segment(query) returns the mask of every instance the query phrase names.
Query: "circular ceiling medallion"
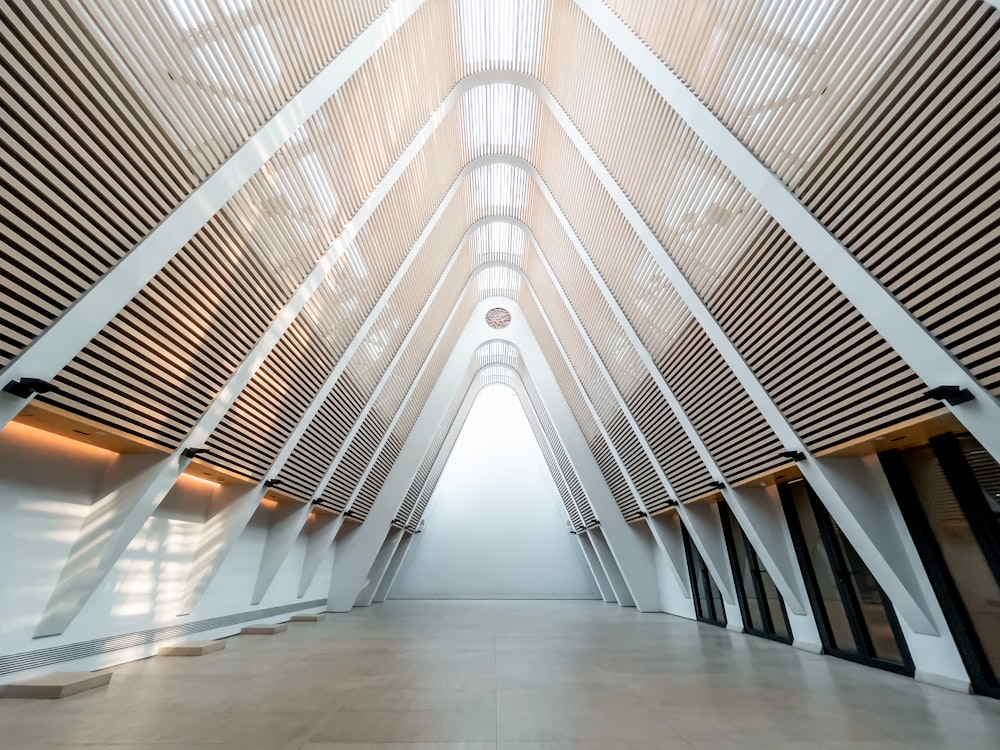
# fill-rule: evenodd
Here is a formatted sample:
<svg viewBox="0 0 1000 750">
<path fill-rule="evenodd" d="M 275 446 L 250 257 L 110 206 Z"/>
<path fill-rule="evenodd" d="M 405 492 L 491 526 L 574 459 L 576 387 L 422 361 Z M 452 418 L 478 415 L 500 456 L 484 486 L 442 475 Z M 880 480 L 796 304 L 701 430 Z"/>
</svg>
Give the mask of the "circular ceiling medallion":
<svg viewBox="0 0 1000 750">
<path fill-rule="evenodd" d="M 511 315 L 509 311 L 500 307 L 489 309 L 485 316 L 486 323 L 493 329 L 502 329 L 507 327 L 511 321 Z"/>
</svg>

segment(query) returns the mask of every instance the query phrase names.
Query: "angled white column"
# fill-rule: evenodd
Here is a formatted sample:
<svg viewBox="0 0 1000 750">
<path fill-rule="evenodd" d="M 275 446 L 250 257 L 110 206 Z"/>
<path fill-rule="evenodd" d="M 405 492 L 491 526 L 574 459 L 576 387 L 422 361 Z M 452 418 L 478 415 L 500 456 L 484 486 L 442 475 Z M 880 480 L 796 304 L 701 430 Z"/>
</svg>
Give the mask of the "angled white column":
<svg viewBox="0 0 1000 750">
<path fill-rule="evenodd" d="M 629 607 L 636 606 L 626 581 L 606 540 L 599 527 L 595 526 L 583 532 L 590 543 L 605 575 L 616 601 L 620 606 Z"/>
<path fill-rule="evenodd" d="M 794 646 L 818 653 L 821 649 L 819 633 L 811 607 L 806 606 L 809 601 L 804 582 L 775 485 L 770 485 L 764 488 L 749 486 L 734 488 L 725 488 L 723 492 L 730 510 L 782 595 L 792 634 Z M 786 591 L 793 591 L 793 596 L 786 595 Z"/>
<path fill-rule="evenodd" d="M 414 536 L 411 532 L 402 531 L 402 535 L 391 560 L 376 590 L 373 602 L 377 603 L 384 602 L 389 595 L 408 552 Z"/>
<path fill-rule="evenodd" d="M 556 436 L 564 448 L 601 525 L 602 537 L 606 542 L 628 586 L 630 597 L 640 611 L 661 611 L 656 569 L 653 552 L 625 521 L 587 444 L 539 345 L 533 335 L 515 339 L 516 328 L 509 337 L 518 346 L 527 372 L 531 373 L 531 378 L 556 432 Z"/>
<path fill-rule="evenodd" d="M 273 510 L 270 525 L 267 532 L 251 600 L 251 605 L 257 605 L 262 601 L 269 587 L 312 513 L 312 507 L 307 504 L 282 504 Z"/>
<path fill-rule="evenodd" d="M 689 510 L 681 505 L 678 511 L 723 597 L 727 612 L 727 621 L 731 627 L 743 621 L 735 597 L 735 584 L 719 523 L 712 524 L 704 514 L 704 508 Z M 648 462 L 661 484 L 676 502 L 678 497 L 627 404 L 619 388 L 589 336 L 572 303 L 530 229 L 524 226 L 541 264 L 551 279 L 552 283 L 612 396 L 634 434 Z M 661 551 L 666 552 L 664 539 L 659 536 L 660 527 L 650 521 L 646 505 L 631 480 L 623 463 L 618 459 L 618 464 L 643 512 L 647 513 L 647 525 Z M 564 230 L 582 257 L 586 255 L 582 245 L 560 211 L 558 218 L 562 221 Z M 601 290 L 608 304 L 617 307 L 617 303 L 594 268 Z M 594 419 L 601 424 L 581 381 L 573 371 L 574 379 L 590 406 Z M 642 349 L 651 364 L 651 359 L 629 323 L 634 339 L 633 345 Z M 618 455 L 605 429 L 601 426 L 602 432 L 617 460 Z M 542 306 L 535 295 L 536 305 Z M 550 199 L 554 211 L 556 203 Z"/>
<path fill-rule="evenodd" d="M 142 527 L 173 484 L 172 474 L 179 473 L 188 460 L 176 454 L 164 457 L 160 454 L 120 454 L 110 466 L 103 485 L 95 495 L 95 501 L 89 509 L 40 620 L 34 632 L 34 637 L 57 635 L 64 631 Z"/>
<path fill-rule="evenodd" d="M 274 461 L 268 473 L 276 476 L 290 457 L 324 403 L 358 347 L 404 277 L 405 273 L 426 243 L 427 237 L 458 189 L 459 179 L 440 204 L 426 230 L 418 239 L 355 338 L 345 355 L 339 361 L 313 399 L 309 407 Z M 322 495 L 368 414 L 375 405 L 379 395 L 403 356 L 421 321 L 431 308 L 438 293 L 456 263 L 465 240 L 463 235 L 446 267 L 400 346 L 383 373 L 354 424 L 343 441 L 315 492 L 316 498 Z M 299 527 L 282 536 L 283 547 L 272 551 L 275 558 L 268 563 L 275 569 L 268 579 L 258 578 L 258 584 L 264 588 L 255 594 L 256 603 L 262 598 L 285 557 L 291 550 L 298 535 L 309 516 L 304 513 L 298 515 Z M 472 231 L 482 222 L 477 222 L 468 231 Z"/>
<path fill-rule="evenodd" d="M 968 689 L 968 675 L 950 633 L 950 629 L 932 586 L 924 573 L 924 564 L 908 532 L 897 501 L 876 455 L 863 457 L 819 458 L 828 475 L 837 477 L 839 484 L 849 490 L 843 494 L 853 515 L 872 544 L 879 547 L 887 564 L 891 565 L 897 576 L 908 581 L 913 588 L 921 590 L 934 624 L 941 636 L 916 630 L 904 618 L 899 621 L 917 671 L 917 679 L 952 687 L 957 683 Z"/>
<path fill-rule="evenodd" d="M 700 542 L 699 550 L 719 589 L 723 599 L 728 629 L 742 631 L 743 620 L 736 596 L 736 587 L 723 532 L 718 508 L 714 504 L 698 503 L 687 506 L 678 506 L 679 517 L 687 528 L 693 541 L 696 533 Z M 724 587 L 718 585 L 720 580 L 724 582 Z"/>
<path fill-rule="evenodd" d="M 424 0 L 397 0 L 324 68 L 170 214 L 4 370 L 2 384 L 24 377 L 48 380 L 55 376 L 236 193 L 281 147 L 378 49 L 422 4 Z M 0 429 L 29 402 L 0 391 Z"/>
<path fill-rule="evenodd" d="M 748 190 L 909 366 L 928 386 L 953 385 L 967 389 L 976 399 L 961 405 L 945 404 L 996 460 L 1000 460 L 1000 404 L 902 304 L 864 268 L 778 177 L 745 146 L 611 9 L 598 0 L 576 0 L 579 7 L 701 140 Z"/>
<path fill-rule="evenodd" d="M 567 237 L 577 251 L 581 261 L 605 300 L 611 313 L 659 390 L 671 412 L 677 420 L 684 433 L 713 477 L 722 478 L 723 473 L 656 365 L 642 341 L 593 262 L 573 228 L 536 170 L 528 162 L 518 161 L 517 165 L 529 172 L 550 206 Z M 742 510 L 744 496 L 727 486 L 722 491 L 724 496 L 786 602 L 787 607 L 798 616 L 807 618 L 811 624 L 805 629 L 804 637 L 809 637 L 817 632 L 812 616 L 805 605 L 806 599 L 800 571 L 792 556 L 790 565 L 773 558 L 764 537 L 772 534 L 771 528 L 755 526 L 755 519 L 764 520 L 761 514 Z M 539 255 L 552 276 L 558 280 L 543 253 Z M 692 537 L 703 555 L 707 554 L 695 533 Z M 724 590 L 718 578 L 713 575 L 717 585 Z M 634 422 L 630 411 L 625 410 L 627 417 Z"/>
<path fill-rule="evenodd" d="M 376 595 L 377 591 L 401 541 L 404 533 L 402 529 L 392 528 L 388 535 L 373 563 L 368 575 L 367 581 L 360 591 L 355 601 L 355 606 L 367 607 L 371 605 Z"/>
<path fill-rule="evenodd" d="M 660 570 L 661 596 L 665 612 L 690 619 L 695 619 L 696 615 L 688 566 L 683 541 L 681 521 L 677 513 L 656 515 L 649 519 L 651 525 L 655 525 L 658 530 L 658 538 L 663 539 L 663 545 L 658 545 L 657 559 Z M 668 583 L 671 579 L 675 585 L 673 592 L 668 587 Z"/>
<path fill-rule="evenodd" d="M 212 505 L 222 505 L 203 526 L 194 559 L 189 571 L 184 593 L 178 615 L 190 614 L 233 547 L 250 519 L 257 510 L 266 491 L 262 485 L 223 485 L 218 488 L 213 496 Z"/>
<path fill-rule="evenodd" d="M 405 493 L 427 450 L 427 441 L 437 429 L 454 393 L 446 385 L 453 386 L 461 377 L 460 366 L 453 357 L 448 360 L 436 386 L 432 390 L 418 418 L 405 442 L 364 522 L 356 533 L 342 545 L 338 544 L 338 558 L 333 570 L 328 601 L 328 611 L 345 612 L 351 609 L 384 538 L 403 500 Z M 471 352 L 476 347 L 475 334 L 467 325 L 455 347 L 456 351 Z M 421 367 L 404 399 L 404 404 L 416 387 L 431 358 L 430 353 Z M 454 307 L 448 321 L 434 343 L 434 349 L 438 346 L 453 321 Z M 385 432 L 386 437 L 390 434 L 401 413 L 402 406 Z M 486 309 L 481 302 L 475 309 L 484 315 Z"/>
<path fill-rule="evenodd" d="M 297 598 L 304 597 L 321 564 L 324 557 L 330 549 L 344 521 L 344 517 L 318 513 L 307 524 L 306 549 L 303 562 Z"/>
<path fill-rule="evenodd" d="M 617 598 L 602 564 L 585 530 L 577 533 L 578 542 L 590 568 L 604 603 L 617 604 Z"/>
</svg>

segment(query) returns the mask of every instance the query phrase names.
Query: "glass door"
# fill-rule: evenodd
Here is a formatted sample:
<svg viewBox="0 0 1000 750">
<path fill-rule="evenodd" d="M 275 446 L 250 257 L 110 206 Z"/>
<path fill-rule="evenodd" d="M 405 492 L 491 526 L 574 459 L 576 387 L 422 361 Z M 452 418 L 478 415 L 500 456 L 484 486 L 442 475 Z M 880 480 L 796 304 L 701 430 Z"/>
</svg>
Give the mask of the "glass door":
<svg viewBox="0 0 1000 750">
<path fill-rule="evenodd" d="M 929 445 L 880 453 L 879 457 L 923 561 L 976 692 L 1000 699 L 1000 529 L 1000 466 L 971 436 L 947 434 L 932 438 Z"/>
<path fill-rule="evenodd" d="M 724 501 L 718 504 L 741 611 L 743 616 L 746 632 L 786 643 L 792 643 L 791 632 L 783 600 L 772 579 L 760 563 L 758 556 Z"/>
<path fill-rule="evenodd" d="M 913 665 L 891 604 L 860 557 L 804 480 L 777 485 L 825 650 L 832 655 L 912 676 Z"/>
<path fill-rule="evenodd" d="M 687 530 L 682 526 L 683 536 L 697 619 L 703 622 L 724 627 L 727 623 L 722 595 L 718 588 L 713 581 L 704 560 L 691 540 Z"/>
</svg>

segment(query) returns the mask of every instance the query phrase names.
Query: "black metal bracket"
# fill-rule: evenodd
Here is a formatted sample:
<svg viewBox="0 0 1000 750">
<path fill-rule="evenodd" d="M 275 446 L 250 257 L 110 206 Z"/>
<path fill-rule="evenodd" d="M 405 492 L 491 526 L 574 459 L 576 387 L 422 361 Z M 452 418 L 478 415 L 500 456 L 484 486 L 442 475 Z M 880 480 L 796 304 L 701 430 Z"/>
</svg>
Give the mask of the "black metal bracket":
<svg viewBox="0 0 1000 750">
<path fill-rule="evenodd" d="M 930 389 L 924 394 L 929 398 L 946 401 L 949 404 L 954 406 L 974 400 L 975 396 L 964 387 L 953 385 L 942 385 Z"/>
<path fill-rule="evenodd" d="M 15 396 L 20 398 L 27 399 L 36 394 L 43 394 L 58 391 L 60 387 L 48 381 L 37 378 L 22 378 L 15 381 L 13 380 L 4 385 L 2 390 Z"/>
<path fill-rule="evenodd" d="M 796 450 L 787 450 L 782 452 L 778 455 L 792 460 L 798 462 L 805 460 L 806 456 L 802 451 Z"/>
</svg>

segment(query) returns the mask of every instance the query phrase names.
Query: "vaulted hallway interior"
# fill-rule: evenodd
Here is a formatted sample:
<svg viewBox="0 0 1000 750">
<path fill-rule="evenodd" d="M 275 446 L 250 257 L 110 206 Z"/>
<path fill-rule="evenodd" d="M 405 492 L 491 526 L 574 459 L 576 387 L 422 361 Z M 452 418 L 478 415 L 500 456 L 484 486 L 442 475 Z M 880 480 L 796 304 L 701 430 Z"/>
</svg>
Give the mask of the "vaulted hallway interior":
<svg viewBox="0 0 1000 750">
<path fill-rule="evenodd" d="M 705 730 L 737 727 L 711 718 L 709 686 L 753 737 L 768 716 L 793 746 L 799 715 L 828 741 L 891 743 L 889 719 L 934 739 L 983 729 L 1000 696 L 1000 0 L 0 0 L 0 680 L 0 699 L 112 683 L 69 703 L 109 716 L 133 678 L 154 692 L 172 670 L 212 670 L 212 665 L 243 665 L 301 639 L 319 650 L 308 683 L 331 682 L 354 711 L 392 698 L 365 691 L 365 671 L 419 659 L 419 645 L 472 621 L 511 654 L 470 637 L 476 658 L 546 659 L 501 628 L 570 629 L 553 669 L 587 680 L 626 665 L 613 684 L 544 698 L 536 726 L 600 734 L 619 719 L 588 724 L 580 704 L 650 687 L 625 718 L 691 744 L 700 736 L 690 716 L 659 712 L 662 699 L 689 700 Z M 783 716 L 748 688 L 756 677 L 797 708 Z M 494 730 L 492 742 L 516 732 L 497 681 Z M 0 709 L 45 732 L 43 708 L 4 703 Z M 402 639 L 399 652 L 365 648 L 365 628 Z M 211 651 L 201 662 L 160 665 L 161 651 Z M 507 410 L 484 424 L 479 406 L 501 393 Z M 243 630 L 277 632 L 274 647 L 248 633 Z"/>
</svg>

